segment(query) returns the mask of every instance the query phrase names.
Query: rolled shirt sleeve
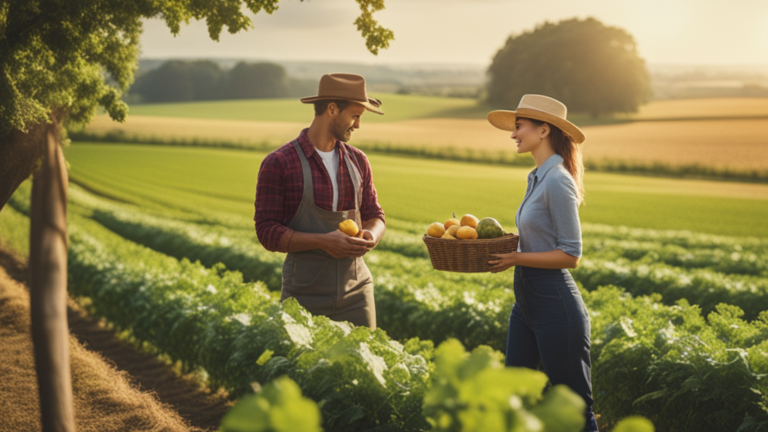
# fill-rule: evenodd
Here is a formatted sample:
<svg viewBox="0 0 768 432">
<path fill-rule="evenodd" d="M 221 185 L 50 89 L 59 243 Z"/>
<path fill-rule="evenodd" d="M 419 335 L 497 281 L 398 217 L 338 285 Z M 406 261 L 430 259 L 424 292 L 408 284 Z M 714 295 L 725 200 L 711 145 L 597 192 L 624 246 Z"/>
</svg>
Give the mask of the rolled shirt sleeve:
<svg viewBox="0 0 768 432">
<path fill-rule="evenodd" d="M 579 200 L 575 182 L 570 175 L 556 175 L 546 191 L 545 197 L 554 228 L 556 240 L 556 248 L 572 256 L 581 257 L 582 253 L 582 241 L 578 210 L 579 206 Z"/>
<path fill-rule="evenodd" d="M 378 203 L 377 192 L 373 182 L 373 173 L 372 168 L 365 154 L 360 151 L 360 157 L 357 162 L 361 165 L 362 177 L 362 195 L 360 207 L 361 219 L 364 222 L 374 218 L 378 218 L 386 224 L 385 214 L 382 208 Z"/>
<path fill-rule="evenodd" d="M 256 190 L 254 222 L 258 239 L 265 249 L 275 252 L 285 252 L 281 246 L 281 240 L 289 229 L 283 223 L 285 216 L 285 173 L 281 162 L 278 156 L 270 153 L 263 161 L 259 171 Z"/>
</svg>

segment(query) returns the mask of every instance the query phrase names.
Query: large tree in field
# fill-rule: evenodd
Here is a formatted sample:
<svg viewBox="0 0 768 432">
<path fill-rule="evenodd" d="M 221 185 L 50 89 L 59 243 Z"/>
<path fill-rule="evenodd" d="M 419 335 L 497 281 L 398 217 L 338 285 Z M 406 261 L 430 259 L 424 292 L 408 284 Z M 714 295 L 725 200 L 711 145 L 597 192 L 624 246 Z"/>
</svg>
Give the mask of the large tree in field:
<svg viewBox="0 0 768 432">
<path fill-rule="evenodd" d="M 64 123 L 84 124 L 90 121 L 97 107 L 101 107 L 116 121 L 124 121 L 128 109 L 120 97 L 133 81 L 143 18 L 163 19 L 172 33 L 178 34 L 182 25 L 192 19 L 206 20 L 210 38 L 217 40 L 224 29 L 233 34 L 253 26 L 246 13 L 272 12 L 277 9 L 279 0 L 0 0 L 0 210 L 4 206 L 19 184 L 33 174 L 29 271 L 33 335 L 44 431 L 74 431 L 69 371 L 68 334 L 66 318 L 67 242 L 66 215 L 67 173 L 61 146 Z M 384 0 L 355 0 L 362 11 L 355 24 L 365 39 L 368 50 L 375 54 L 393 39 L 393 32 L 378 25 L 371 15 L 384 7 Z"/>
<path fill-rule="evenodd" d="M 509 37 L 504 45 L 496 54 L 488 70 L 487 101 L 494 107 L 514 109 L 524 94 L 533 93 L 554 97 L 567 105 L 570 111 L 588 113 L 594 116 L 616 112 L 633 112 L 651 96 L 650 78 L 643 60 L 639 57 L 634 39 L 627 31 L 617 27 L 609 27 L 592 18 L 582 20 L 570 19 L 555 23 L 546 22 L 531 31 Z"/>
</svg>

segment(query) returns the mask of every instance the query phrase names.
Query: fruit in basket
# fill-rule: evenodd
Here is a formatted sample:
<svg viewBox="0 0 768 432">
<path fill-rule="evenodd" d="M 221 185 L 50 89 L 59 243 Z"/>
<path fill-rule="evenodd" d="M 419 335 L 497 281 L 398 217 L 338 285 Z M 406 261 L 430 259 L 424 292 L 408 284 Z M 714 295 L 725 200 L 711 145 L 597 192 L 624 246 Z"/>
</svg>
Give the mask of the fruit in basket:
<svg viewBox="0 0 768 432">
<path fill-rule="evenodd" d="M 444 224 L 444 228 L 447 230 L 449 227 L 454 226 L 459 226 L 460 228 L 460 221 L 454 217 L 447 220 Z"/>
<path fill-rule="evenodd" d="M 442 237 L 445 233 L 446 231 L 443 225 L 439 222 L 433 222 L 428 228 L 427 235 L 431 237 Z"/>
<path fill-rule="evenodd" d="M 467 226 L 469 227 L 476 228 L 479 222 L 478 218 L 470 214 L 467 214 L 462 217 L 460 221 L 460 225 L 463 227 Z"/>
<path fill-rule="evenodd" d="M 451 239 L 456 240 L 456 237 L 455 237 L 451 235 L 447 232 L 445 232 L 445 234 L 440 238 L 447 239 Z"/>
<path fill-rule="evenodd" d="M 480 220 L 477 226 L 477 233 L 479 239 L 489 239 L 501 237 L 505 234 L 504 230 L 500 223 L 494 218 L 487 217 L 481 220 Z"/>
<path fill-rule="evenodd" d="M 478 234 L 476 230 L 472 227 L 468 226 L 466 226 L 459 228 L 456 235 L 458 239 L 476 239 L 478 238 Z"/>
<path fill-rule="evenodd" d="M 352 219 L 348 219 L 341 222 L 338 226 L 339 230 L 350 236 L 354 237 L 359 233 L 359 229 L 356 223 Z"/>
<path fill-rule="evenodd" d="M 445 231 L 449 234 L 454 237 L 456 237 L 457 233 L 457 232 L 461 227 L 457 225 L 452 225 Z"/>
</svg>

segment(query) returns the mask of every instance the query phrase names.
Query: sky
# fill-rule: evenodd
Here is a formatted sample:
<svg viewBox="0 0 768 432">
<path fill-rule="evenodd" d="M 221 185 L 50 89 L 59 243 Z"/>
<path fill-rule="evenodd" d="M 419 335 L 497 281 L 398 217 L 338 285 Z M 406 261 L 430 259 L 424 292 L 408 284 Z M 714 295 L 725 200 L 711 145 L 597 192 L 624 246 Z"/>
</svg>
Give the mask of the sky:
<svg viewBox="0 0 768 432">
<path fill-rule="evenodd" d="M 223 32 L 219 43 L 210 40 L 205 23 L 192 21 L 175 38 L 161 20 L 145 20 L 141 42 L 143 58 L 240 58 L 265 60 L 334 61 L 377 64 L 459 64 L 487 65 L 509 36 L 531 30 L 544 21 L 554 22 L 565 19 L 593 17 L 608 25 L 624 28 L 635 37 L 641 57 L 651 64 L 700 65 L 768 65 L 768 0 L 390 0 L 385 0 L 386 9 L 373 15 L 382 25 L 394 31 L 395 37 L 389 48 L 374 56 L 367 51 L 363 39 L 353 24 L 360 11 L 355 0 L 280 0 L 279 9 L 271 15 L 262 12 L 253 18 L 254 29 L 234 35 Z"/>
</svg>

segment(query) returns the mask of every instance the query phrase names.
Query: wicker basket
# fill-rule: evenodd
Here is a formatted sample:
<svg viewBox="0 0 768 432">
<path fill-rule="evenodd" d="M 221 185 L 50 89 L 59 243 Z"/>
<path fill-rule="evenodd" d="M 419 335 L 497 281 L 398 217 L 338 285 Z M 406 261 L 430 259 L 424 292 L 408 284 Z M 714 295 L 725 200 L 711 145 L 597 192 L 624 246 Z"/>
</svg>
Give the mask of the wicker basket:
<svg viewBox="0 0 768 432">
<path fill-rule="evenodd" d="M 423 239 L 428 249 L 433 266 L 437 270 L 456 272 L 486 272 L 490 271 L 489 259 L 491 254 L 508 253 L 517 250 L 519 236 L 515 234 L 507 234 L 501 237 L 492 239 L 457 240 L 437 238 L 424 235 Z"/>
</svg>

